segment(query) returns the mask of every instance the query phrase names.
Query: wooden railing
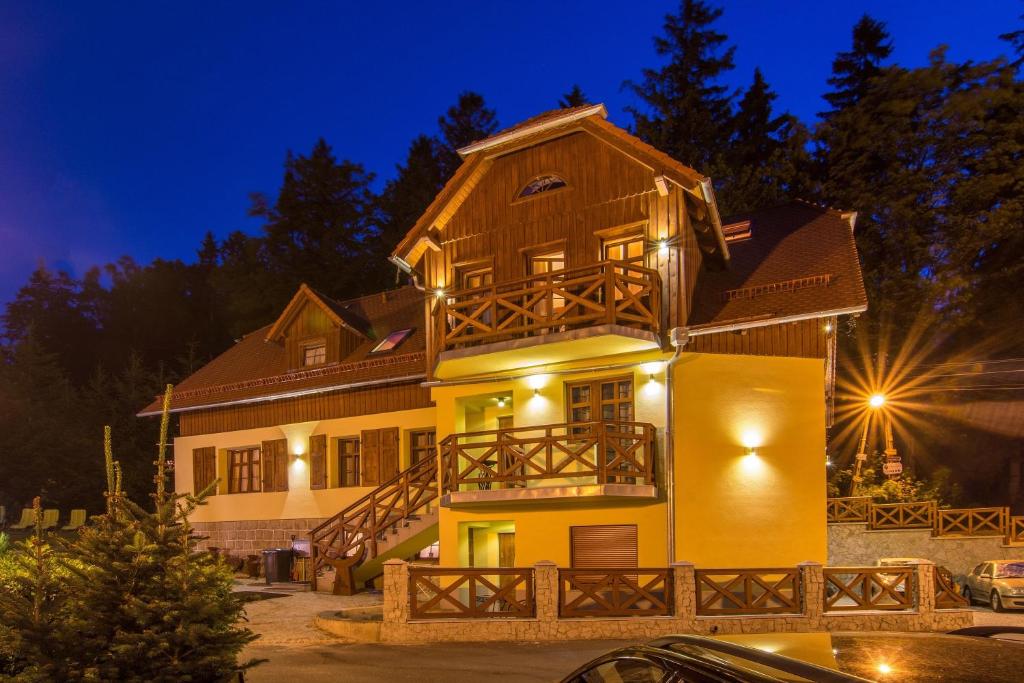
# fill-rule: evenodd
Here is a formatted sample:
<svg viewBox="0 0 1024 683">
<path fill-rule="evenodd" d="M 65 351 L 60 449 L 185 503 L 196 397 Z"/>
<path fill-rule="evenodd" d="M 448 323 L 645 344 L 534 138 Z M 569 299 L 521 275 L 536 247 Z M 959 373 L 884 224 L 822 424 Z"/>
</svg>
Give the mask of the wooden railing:
<svg viewBox="0 0 1024 683">
<path fill-rule="evenodd" d="M 868 497 L 847 497 L 827 499 L 827 521 L 831 523 L 852 522 L 867 523 L 872 530 L 919 529 L 931 529 L 934 536 L 1004 536 L 1006 543 L 1024 543 L 1024 516 L 1011 516 L 1007 507 L 996 507 L 945 509 L 938 508 L 935 501 L 923 501 L 896 503 L 875 503 Z"/>
<path fill-rule="evenodd" d="M 608 421 L 549 425 L 500 430 L 453 434 L 442 441 L 441 448 L 449 467 L 448 481 L 454 491 L 520 488 L 543 481 L 561 480 L 573 484 L 615 483 L 654 484 L 654 443 L 655 427 L 647 423 Z"/>
<path fill-rule="evenodd" d="M 590 617 L 667 616 L 672 614 L 672 574 L 670 569 L 558 569 L 559 594 L 558 607 L 559 616 L 565 618 Z"/>
<path fill-rule="evenodd" d="M 940 572 L 938 567 L 935 567 L 933 572 L 934 580 L 934 600 L 936 609 L 960 609 L 969 607 L 968 601 L 958 593 L 952 582 Z"/>
<path fill-rule="evenodd" d="M 465 568 L 449 569 L 413 566 L 409 568 L 410 618 L 415 619 L 456 618 L 530 618 L 535 616 L 534 570 L 530 568 Z"/>
<path fill-rule="evenodd" d="M 801 612 L 801 581 L 799 569 L 702 569 L 695 572 L 697 606 L 697 615 L 746 615 L 769 614 L 796 614 Z"/>
<path fill-rule="evenodd" d="M 1017 516 L 1015 515 L 1008 518 L 1008 527 L 1005 541 L 1007 544 L 1024 543 L 1024 516 Z"/>
<path fill-rule="evenodd" d="M 919 502 L 911 502 L 884 504 L 873 503 L 870 507 L 870 528 L 875 530 L 890 529 L 897 529 L 932 528 L 935 522 L 935 516 L 936 506 L 934 501 L 923 501 Z"/>
<path fill-rule="evenodd" d="M 440 496 L 437 480 L 437 458 L 428 458 L 407 469 L 375 489 L 317 527 L 310 532 L 314 578 L 319 570 L 331 565 L 336 571 L 335 592 L 347 592 L 355 589 L 351 584 L 351 571 L 366 558 L 375 558 L 378 554 L 378 541 L 389 528 L 419 513 Z"/>
<path fill-rule="evenodd" d="M 826 567 L 824 571 L 824 586 L 825 594 L 824 607 L 826 611 L 882 610 L 911 610 L 915 607 L 914 567 L 868 567 L 844 568 Z"/>
<path fill-rule="evenodd" d="M 1002 536 L 1006 534 L 1009 515 L 1006 507 L 991 507 L 986 508 L 952 509 L 938 510 L 936 522 L 936 534 L 942 536 Z"/>
<path fill-rule="evenodd" d="M 843 498 L 828 498 L 827 503 L 827 521 L 831 523 L 854 522 L 868 522 L 869 508 L 872 502 L 870 497 L 845 497 Z"/>
<path fill-rule="evenodd" d="M 656 271 L 618 261 L 605 261 L 584 267 L 554 271 L 514 281 L 451 292 L 440 298 L 436 311 L 435 327 L 438 331 L 438 349 L 442 351 L 480 344 L 606 324 L 617 324 L 660 333 L 660 279 Z"/>
</svg>

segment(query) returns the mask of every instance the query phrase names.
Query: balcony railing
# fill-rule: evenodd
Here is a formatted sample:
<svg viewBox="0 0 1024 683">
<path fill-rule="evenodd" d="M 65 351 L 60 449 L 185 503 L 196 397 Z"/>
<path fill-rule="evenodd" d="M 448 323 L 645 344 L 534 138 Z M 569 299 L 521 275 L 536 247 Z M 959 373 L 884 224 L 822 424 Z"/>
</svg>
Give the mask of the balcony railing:
<svg viewBox="0 0 1024 683">
<path fill-rule="evenodd" d="M 499 430 L 453 434 L 441 442 L 441 452 L 449 468 L 447 484 L 452 491 L 478 491 L 564 485 L 613 484 L 654 485 L 654 426 L 646 423 L 608 421 L 556 424 Z"/>
<path fill-rule="evenodd" d="M 444 351 L 607 324 L 638 328 L 657 335 L 660 331 L 660 280 L 657 271 L 617 261 L 605 261 L 584 267 L 555 271 L 518 280 L 447 293 L 440 301 L 437 311 L 438 350 Z"/>
</svg>

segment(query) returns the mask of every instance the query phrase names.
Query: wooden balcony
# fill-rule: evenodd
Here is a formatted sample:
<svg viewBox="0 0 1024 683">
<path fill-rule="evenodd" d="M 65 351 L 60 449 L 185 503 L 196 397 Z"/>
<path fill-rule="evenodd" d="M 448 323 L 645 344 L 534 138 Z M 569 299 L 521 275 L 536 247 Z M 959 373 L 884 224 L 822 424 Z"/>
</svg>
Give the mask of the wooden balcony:
<svg viewBox="0 0 1024 683">
<path fill-rule="evenodd" d="M 648 499 L 656 497 L 654 473 L 655 445 L 655 427 L 647 423 L 607 421 L 537 426 L 500 430 L 453 434 L 441 442 L 440 450 L 446 469 L 442 505 L 494 504 L 509 501 L 539 500 L 572 502 L 595 498 Z"/>
<path fill-rule="evenodd" d="M 605 261 L 584 267 L 551 272 L 514 281 L 446 293 L 439 301 L 435 315 L 435 347 L 438 352 L 437 377 L 447 378 L 479 371 L 481 355 L 488 355 L 487 370 L 497 371 L 590 356 L 624 353 L 660 348 L 661 284 L 657 271 L 617 261 Z"/>
</svg>

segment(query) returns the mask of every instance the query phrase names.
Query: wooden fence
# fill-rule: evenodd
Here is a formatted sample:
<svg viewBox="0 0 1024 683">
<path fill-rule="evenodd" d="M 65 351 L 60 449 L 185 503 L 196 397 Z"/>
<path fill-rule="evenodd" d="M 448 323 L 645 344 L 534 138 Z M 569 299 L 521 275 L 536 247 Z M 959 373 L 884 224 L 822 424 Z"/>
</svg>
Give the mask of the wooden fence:
<svg viewBox="0 0 1024 683">
<path fill-rule="evenodd" d="M 672 614 L 672 575 L 669 569 L 560 569 L 558 573 L 559 596 L 558 601 L 558 613 L 560 617 L 617 617 L 640 616 L 667 616 Z"/>
<path fill-rule="evenodd" d="M 409 567 L 409 594 L 410 616 L 414 619 L 457 618 L 532 618 L 535 614 L 534 583 L 534 570 L 530 568 L 445 568 Z"/>
<path fill-rule="evenodd" d="M 744 615 L 767 614 L 793 614 L 801 612 L 801 598 L 802 584 L 799 570 L 795 568 L 757 569 L 731 570 L 700 569 L 695 571 L 697 615 Z"/>
<path fill-rule="evenodd" d="M 827 522 L 832 523 L 865 523 L 872 530 L 931 529 L 933 536 L 957 537 L 1003 536 L 1006 543 L 1024 543 L 1024 516 L 1010 516 L 1008 508 L 1002 507 L 939 509 L 934 501 L 925 501 L 894 503 L 875 503 L 868 497 L 846 497 L 827 499 Z"/>
<path fill-rule="evenodd" d="M 946 609 L 969 608 L 969 604 L 967 600 L 957 592 L 956 587 L 937 568 L 934 572 L 934 588 L 935 592 L 934 599 L 936 609 Z"/>
<path fill-rule="evenodd" d="M 826 567 L 824 571 L 825 611 L 909 610 L 915 607 L 914 567 L 874 567 L 840 568 Z"/>
</svg>

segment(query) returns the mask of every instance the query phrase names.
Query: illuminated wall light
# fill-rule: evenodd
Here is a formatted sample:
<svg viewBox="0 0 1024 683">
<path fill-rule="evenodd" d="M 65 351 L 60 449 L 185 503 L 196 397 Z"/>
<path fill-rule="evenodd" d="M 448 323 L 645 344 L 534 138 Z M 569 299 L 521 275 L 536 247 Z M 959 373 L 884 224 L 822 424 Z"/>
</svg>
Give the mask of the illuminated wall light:
<svg viewBox="0 0 1024 683">
<path fill-rule="evenodd" d="M 544 388 L 548 382 L 548 375 L 539 374 L 537 375 L 533 375 L 527 378 L 527 385 L 534 390 L 534 394 L 537 395 L 540 389 Z"/>
<path fill-rule="evenodd" d="M 747 452 L 740 461 L 742 471 L 747 475 L 754 476 L 763 474 L 766 467 L 763 460 L 754 449 L 748 449 Z"/>
<path fill-rule="evenodd" d="M 539 397 L 540 395 L 540 389 L 538 388 L 534 388 L 533 391 L 533 396 L 535 397 Z"/>
<path fill-rule="evenodd" d="M 826 334 L 828 334 L 832 332 L 833 327 L 831 323 L 826 323 L 824 327 L 824 330 Z"/>
<path fill-rule="evenodd" d="M 664 366 L 663 362 L 649 362 L 641 365 L 640 368 L 643 373 L 648 375 L 650 381 L 655 381 L 655 375 L 662 371 Z"/>
<path fill-rule="evenodd" d="M 669 246 L 666 240 L 663 239 L 658 242 L 658 254 L 663 257 L 667 256 L 669 253 Z"/>
<path fill-rule="evenodd" d="M 497 404 L 498 408 L 504 408 L 506 404 L 506 399 L 503 397 L 499 397 L 497 400 Z"/>
<path fill-rule="evenodd" d="M 883 406 L 886 401 L 885 396 L 879 393 L 877 393 L 872 395 L 869 399 L 869 405 L 873 408 L 879 408 Z"/>
<path fill-rule="evenodd" d="M 892 673 L 892 667 L 888 664 L 883 662 L 878 664 L 877 668 L 880 674 L 887 675 Z"/>
<path fill-rule="evenodd" d="M 741 435 L 741 444 L 750 451 L 752 451 L 763 444 L 763 435 L 760 430 L 753 428 L 746 428 Z"/>
<path fill-rule="evenodd" d="M 446 291 L 442 288 L 437 288 L 434 292 L 435 296 L 440 299 L 445 297 Z"/>
</svg>

